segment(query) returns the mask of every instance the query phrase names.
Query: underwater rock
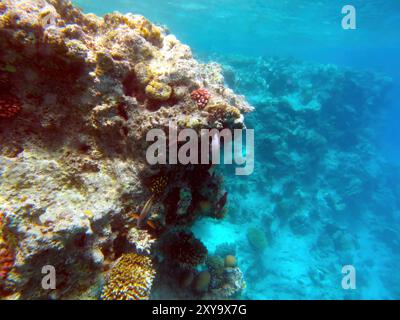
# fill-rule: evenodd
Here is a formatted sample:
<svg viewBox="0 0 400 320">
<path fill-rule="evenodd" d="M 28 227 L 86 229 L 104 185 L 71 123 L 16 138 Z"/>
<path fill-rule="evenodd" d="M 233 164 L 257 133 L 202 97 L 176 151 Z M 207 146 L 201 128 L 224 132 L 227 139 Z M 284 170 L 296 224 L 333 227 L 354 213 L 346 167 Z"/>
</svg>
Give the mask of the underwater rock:
<svg viewBox="0 0 400 320">
<path fill-rule="evenodd" d="M 140 15 L 114 13 L 99 17 L 92 14 L 84 14 L 67 0 L 32 1 L 11 0 L 2 3 L 0 22 L 0 164 L 2 175 L 0 181 L 0 211 L 7 212 L 8 230 L 14 237 L 15 262 L 10 281 L 12 289 L 23 298 L 49 298 L 49 292 L 40 289 L 41 267 L 50 264 L 56 268 L 58 285 L 51 297 L 64 298 L 76 297 L 97 283 L 107 261 L 112 261 L 119 250 L 118 241 L 126 242 L 128 230 L 131 250 L 134 243 L 138 251 L 148 252 L 151 241 L 133 227 L 131 212 L 140 212 L 140 208 L 153 196 L 153 206 L 147 206 L 143 218 L 156 215 L 161 228 L 165 226 L 164 194 L 175 188 L 180 188 L 179 179 L 170 180 L 161 192 L 150 189 L 147 180 L 159 174 L 160 168 L 150 167 L 145 158 L 147 131 L 152 128 L 168 129 L 170 119 L 175 118 L 182 127 L 186 127 L 188 115 L 196 120 L 196 129 L 214 127 L 208 116 L 193 103 L 190 93 L 198 88 L 205 88 L 218 103 L 230 106 L 242 114 L 254 109 L 243 98 L 225 86 L 220 66 L 201 64 L 194 59 L 190 49 L 161 27 L 156 26 Z M 177 168 L 166 166 L 163 171 L 189 177 L 192 172 L 182 165 Z M 200 251 L 186 257 L 189 262 L 197 263 L 205 259 L 206 251 L 199 244 Z"/>
</svg>

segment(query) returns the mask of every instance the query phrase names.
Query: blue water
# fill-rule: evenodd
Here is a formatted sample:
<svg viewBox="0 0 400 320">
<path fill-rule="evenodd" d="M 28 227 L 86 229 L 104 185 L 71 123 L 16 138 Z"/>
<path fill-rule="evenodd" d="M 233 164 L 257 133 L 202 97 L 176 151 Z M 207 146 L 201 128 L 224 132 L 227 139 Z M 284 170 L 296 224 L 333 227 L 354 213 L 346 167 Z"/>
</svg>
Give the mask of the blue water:
<svg viewBox="0 0 400 320">
<path fill-rule="evenodd" d="M 102 15 L 111 11 L 132 12 L 143 15 L 155 23 L 165 25 L 183 42 L 189 45 L 198 58 L 205 61 L 217 61 L 223 65 L 227 84 L 246 97 L 257 109 L 247 119 L 247 126 L 256 130 L 256 168 L 252 176 L 236 177 L 232 168 L 224 168 L 229 199 L 229 215 L 224 221 L 204 219 L 194 224 L 193 231 L 206 245 L 211 253 L 227 242 L 235 246 L 240 268 L 244 271 L 247 287 L 242 297 L 252 299 L 400 299 L 400 186 L 400 89 L 400 36 L 400 2 L 396 0 L 351 0 L 357 11 L 357 30 L 341 29 L 341 9 L 347 2 L 332 0 L 309 1 L 303 0 L 175 0 L 171 1 L 151 0 L 142 1 L 124 0 L 102 1 L 74 0 L 85 11 Z M 307 85 L 313 98 L 331 95 L 319 111 L 308 117 L 304 113 L 271 106 L 271 100 L 282 102 L 288 98 L 293 109 L 301 108 L 301 101 L 296 94 L 303 92 Z M 253 249 L 245 232 L 251 227 L 259 228 L 268 240 L 268 247 L 262 252 Z M 356 270 L 356 290 L 344 290 L 341 285 L 343 265 L 353 265 Z M 384 88 L 381 77 L 391 78 L 391 84 Z M 279 86 L 281 76 L 287 77 Z M 370 71 L 377 77 L 371 80 Z M 328 69 L 335 64 L 339 69 Z"/>
</svg>

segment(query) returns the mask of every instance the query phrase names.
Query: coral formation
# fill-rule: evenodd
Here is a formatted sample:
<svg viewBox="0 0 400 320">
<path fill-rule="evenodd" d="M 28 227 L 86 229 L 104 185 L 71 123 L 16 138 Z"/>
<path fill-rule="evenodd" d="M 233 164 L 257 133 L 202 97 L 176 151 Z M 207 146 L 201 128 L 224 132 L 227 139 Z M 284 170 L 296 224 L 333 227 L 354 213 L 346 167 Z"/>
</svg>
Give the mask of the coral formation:
<svg viewBox="0 0 400 320">
<path fill-rule="evenodd" d="M 263 232 L 257 228 L 253 227 L 249 227 L 247 231 L 247 238 L 252 247 L 259 251 L 263 251 L 267 247 L 268 243 L 267 239 L 264 232 Z"/>
<path fill-rule="evenodd" d="M 227 267 L 233 268 L 237 266 L 237 260 L 235 256 L 231 255 L 227 255 L 224 260 L 224 266 Z"/>
<path fill-rule="evenodd" d="M 212 288 L 209 293 L 205 295 L 204 299 L 223 299 L 234 298 L 239 295 L 246 288 L 246 284 L 244 280 L 243 274 L 239 268 L 235 267 L 236 268 L 225 268 L 220 286 L 216 288 Z"/>
<path fill-rule="evenodd" d="M 119 259 L 111 270 L 108 281 L 104 289 L 101 297 L 105 300 L 145 300 L 149 299 L 152 285 L 155 276 L 155 272 L 151 261 L 148 257 L 132 253 L 130 254 L 125 254 Z"/>
<path fill-rule="evenodd" d="M 196 239 L 192 233 L 187 231 L 178 231 L 168 235 L 161 245 L 164 256 L 170 261 L 178 264 L 184 267 L 193 267 L 204 262 L 206 258 L 207 254 L 207 250 L 200 240 Z"/>
<path fill-rule="evenodd" d="M 197 88 L 204 88 L 219 103 L 237 108 L 242 115 L 253 109 L 244 99 L 225 86 L 221 67 L 216 64 L 201 64 L 193 58 L 191 49 L 162 27 L 157 26 L 140 15 L 115 13 L 107 14 L 102 18 L 91 14 L 84 14 L 67 0 L 29 1 L 10 0 L 2 3 L 0 21 L 0 122 L 0 165 L 2 169 L 0 210 L 14 212 L 6 226 L 16 239 L 15 254 L 17 261 L 12 280 L 15 292 L 24 298 L 72 298 L 97 287 L 108 262 L 128 250 L 149 252 L 150 238 L 135 228 L 131 212 L 140 212 L 136 226 L 153 225 L 153 217 L 157 223 L 157 230 L 148 231 L 156 243 L 171 225 L 189 226 L 198 216 L 194 209 L 199 201 L 211 201 L 213 206 L 222 195 L 218 190 L 219 180 L 206 174 L 208 169 L 168 165 L 161 169 L 146 162 L 146 135 L 149 129 L 156 128 L 167 131 L 171 119 L 176 119 L 181 128 L 194 127 L 198 130 L 214 126 L 207 112 L 193 105 L 190 93 Z M 193 265 L 205 260 L 206 249 L 195 240 L 188 240 L 183 253 L 178 254 L 177 260 Z M 42 277 L 39 266 L 52 264 L 60 273 L 57 278 L 57 289 L 50 293 L 36 285 Z M 193 198 L 183 216 L 175 214 L 180 197 L 175 197 L 175 191 L 189 185 Z M 166 181 L 162 178 L 150 189 L 146 181 L 154 176 L 183 177 Z M 235 125 L 226 122 L 229 129 L 245 124 L 242 116 Z M 210 180 L 215 181 L 211 192 L 204 191 Z M 23 111 L 23 118 L 17 115 Z"/>
<path fill-rule="evenodd" d="M 153 80 L 146 86 L 145 91 L 147 96 L 152 99 L 157 100 L 164 101 L 168 100 L 171 96 L 172 92 L 172 88 L 169 85 Z"/>
<path fill-rule="evenodd" d="M 156 240 L 145 230 L 141 230 L 134 227 L 130 229 L 127 235 L 127 239 L 131 246 L 135 248 L 138 253 L 143 254 L 150 254 L 152 247 Z"/>
<path fill-rule="evenodd" d="M 246 235 L 234 244 L 241 248 L 235 253 L 223 248 L 215 253 L 221 256 L 232 254 L 240 258 L 240 266 L 245 275 L 247 286 L 245 294 L 252 299 L 302 299 L 307 291 L 307 298 L 320 299 L 342 299 L 350 297 L 337 285 L 336 266 L 363 260 L 362 274 L 368 274 L 370 280 L 362 283 L 371 285 L 367 291 L 351 293 L 351 299 L 363 298 L 375 290 L 393 295 L 393 281 L 383 278 L 375 272 L 379 269 L 384 273 L 391 268 L 388 264 L 361 258 L 366 252 L 365 247 L 377 245 L 381 250 L 380 257 L 393 255 L 393 250 L 399 250 L 399 238 L 383 220 L 398 217 L 398 188 L 392 181 L 399 178 L 399 169 L 388 164 L 374 142 L 382 139 L 381 135 L 388 104 L 387 98 L 391 85 L 391 79 L 384 74 L 327 64 L 300 61 L 290 58 L 279 58 L 235 56 L 213 56 L 222 63 L 226 81 L 234 90 L 243 93 L 256 108 L 256 112 L 246 118 L 246 126 L 262 133 L 255 136 L 255 151 L 259 160 L 255 164 L 255 174 L 244 181 L 225 174 L 225 181 L 229 191 L 230 206 L 234 207 L 229 216 L 233 228 L 256 227 L 268 248 L 261 251 L 257 249 L 259 242 Z M 363 230 L 351 228 L 356 219 L 359 225 L 369 226 Z M 278 272 L 275 268 L 276 264 L 283 267 Z M 260 274 L 266 275 L 261 280 Z M 382 218 L 383 211 L 387 217 Z"/>
<path fill-rule="evenodd" d="M 207 105 L 211 97 L 211 96 L 208 90 L 206 89 L 197 89 L 191 93 L 191 97 L 193 101 L 195 101 L 198 107 L 202 109 L 204 109 Z"/>
</svg>

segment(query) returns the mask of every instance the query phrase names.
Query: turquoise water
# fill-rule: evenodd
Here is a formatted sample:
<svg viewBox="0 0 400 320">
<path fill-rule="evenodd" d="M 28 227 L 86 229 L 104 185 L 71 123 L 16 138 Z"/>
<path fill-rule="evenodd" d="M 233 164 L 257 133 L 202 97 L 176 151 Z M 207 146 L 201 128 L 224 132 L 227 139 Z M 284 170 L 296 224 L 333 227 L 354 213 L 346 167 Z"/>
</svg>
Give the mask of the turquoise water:
<svg viewBox="0 0 400 320">
<path fill-rule="evenodd" d="M 247 283 L 243 297 L 250 299 L 400 299 L 400 276 L 398 272 L 400 261 L 400 131 L 399 127 L 400 41 L 400 2 L 393 0 L 351 0 L 357 11 L 357 30 L 342 30 L 341 25 L 343 1 L 322 0 L 317 2 L 301 0 L 282 1 L 264 0 L 176 0 L 172 1 L 150 0 L 140 2 L 128 0 L 99 1 L 75 0 L 84 11 L 102 15 L 111 11 L 132 12 L 144 15 L 153 22 L 166 26 L 183 42 L 189 45 L 199 60 L 219 62 L 223 67 L 227 85 L 246 97 L 256 109 L 247 119 L 247 127 L 255 129 L 256 143 L 255 149 L 256 167 L 252 176 L 236 177 L 232 168 L 224 167 L 226 188 L 229 193 L 229 215 L 221 222 L 205 219 L 193 225 L 193 231 L 206 245 L 211 253 L 227 244 L 234 246 Z M 343 265 L 353 265 L 356 271 L 356 290 L 344 290 L 341 285 Z M 248 238 L 253 227 L 259 230 L 268 241 L 267 247 L 261 250 L 254 247 Z"/>
</svg>

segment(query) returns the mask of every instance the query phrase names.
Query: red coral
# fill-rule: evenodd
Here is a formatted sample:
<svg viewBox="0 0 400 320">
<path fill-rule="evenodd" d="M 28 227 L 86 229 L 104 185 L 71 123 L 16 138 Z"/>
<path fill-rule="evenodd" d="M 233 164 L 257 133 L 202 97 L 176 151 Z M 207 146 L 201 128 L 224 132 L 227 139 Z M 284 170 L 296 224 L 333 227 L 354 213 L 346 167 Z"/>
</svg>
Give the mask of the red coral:
<svg viewBox="0 0 400 320">
<path fill-rule="evenodd" d="M 14 261 L 14 257 L 4 238 L 2 233 L 3 229 L 4 215 L 1 211 L 0 214 L 0 280 L 4 280 L 13 267 Z"/>
<path fill-rule="evenodd" d="M 0 94 L 0 119 L 3 118 L 9 119 L 15 117 L 21 110 L 21 104 L 18 98 L 10 94 Z"/>
<path fill-rule="evenodd" d="M 211 96 L 208 90 L 204 89 L 199 89 L 192 92 L 191 95 L 192 100 L 194 100 L 197 104 L 199 108 L 205 108 L 207 105 L 209 101 Z"/>
<path fill-rule="evenodd" d="M 4 280 L 13 267 L 14 259 L 13 255 L 7 247 L 2 247 L 0 244 L 0 280 Z"/>
</svg>

